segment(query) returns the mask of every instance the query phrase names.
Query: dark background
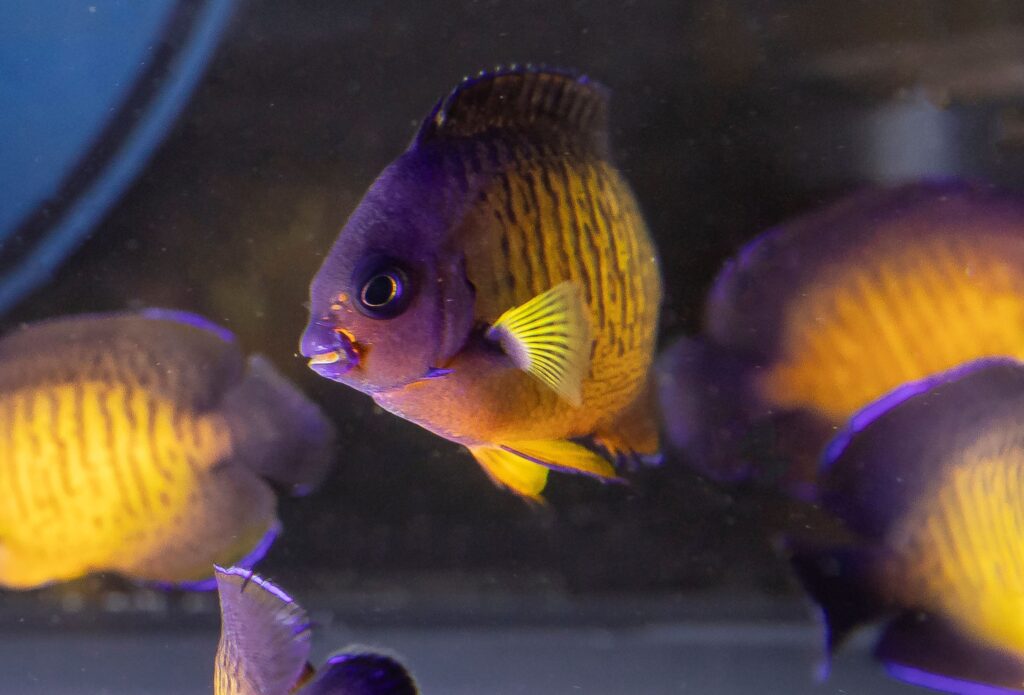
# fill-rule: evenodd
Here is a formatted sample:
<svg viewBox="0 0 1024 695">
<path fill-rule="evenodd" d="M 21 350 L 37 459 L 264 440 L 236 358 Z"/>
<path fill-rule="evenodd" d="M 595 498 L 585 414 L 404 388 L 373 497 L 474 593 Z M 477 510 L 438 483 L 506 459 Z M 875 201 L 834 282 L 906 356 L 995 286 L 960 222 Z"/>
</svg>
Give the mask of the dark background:
<svg viewBox="0 0 1024 695">
<path fill-rule="evenodd" d="M 248 350 L 266 353 L 337 421 L 340 434 L 337 467 L 327 483 L 310 497 L 281 501 L 286 533 L 260 568 L 295 591 L 538 589 L 555 591 L 677 593 L 712 588 L 787 593 L 794 587 L 769 543 L 774 531 L 818 523 L 815 514 L 764 491 L 720 488 L 689 472 L 680 458 L 669 455 L 663 467 L 636 475 L 628 489 L 553 475 L 547 510 L 532 507 L 493 487 L 466 452 L 374 407 L 368 397 L 315 376 L 296 354 L 309 281 L 346 217 L 377 173 L 405 148 L 423 114 L 464 75 L 501 63 L 531 62 L 576 68 L 612 87 L 615 153 L 640 200 L 661 253 L 666 288 L 662 340 L 699 330 L 703 296 L 723 260 L 759 230 L 857 185 L 887 177 L 862 161 L 862 122 L 883 104 L 913 104 L 923 94 L 957 122 L 980 124 L 946 169 L 921 173 L 962 173 L 1020 185 L 1020 86 L 1010 69 L 1007 80 L 965 92 L 953 76 L 972 86 L 1022 61 L 1024 6 L 1018 2 L 766 2 L 727 0 L 636 2 L 338 2 L 243 1 L 213 64 L 176 127 L 136 184 L 53 281 L 8 317 L 8 324 L 82 311 L 159 305 L 197 311 L 234 330 Z"/>
</svg>

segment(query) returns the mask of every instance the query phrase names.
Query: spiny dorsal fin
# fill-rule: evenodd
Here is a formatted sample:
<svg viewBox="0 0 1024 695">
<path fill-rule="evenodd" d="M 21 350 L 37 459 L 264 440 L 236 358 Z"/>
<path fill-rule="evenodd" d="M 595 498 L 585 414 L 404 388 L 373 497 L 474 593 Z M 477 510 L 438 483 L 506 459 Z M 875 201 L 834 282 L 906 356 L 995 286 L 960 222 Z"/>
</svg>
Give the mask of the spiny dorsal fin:
<svg viewBox="0 0 1024 695">
<path fill-rule="evenodd" d="M 466 78 L 446 97 L 439 102 L 424 121 L 416 138 L 417 144 L 444 138 L 471 138 L 490 133 L 508 132 L 542 143 L 567 145 L 602 156 L 608 151 L 608 90 L 597 82 L 570 72 L 530 65 L 514 66 L 501 67 Z"/>
</svg>

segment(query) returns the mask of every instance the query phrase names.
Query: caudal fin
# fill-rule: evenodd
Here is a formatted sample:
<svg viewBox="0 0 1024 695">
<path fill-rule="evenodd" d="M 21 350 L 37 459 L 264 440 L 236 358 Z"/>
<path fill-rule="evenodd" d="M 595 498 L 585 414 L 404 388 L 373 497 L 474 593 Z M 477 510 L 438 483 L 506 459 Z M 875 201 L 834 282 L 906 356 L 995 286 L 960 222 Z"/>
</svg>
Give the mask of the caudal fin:
<svg viewBox="0 0 1024 695">
<path fill-rule="evenodd" d="M 754 367 L 750 362 L 699 339 L 682 338 L 662 353 L 656 365 L 656 388 L 664 430 L 669 445 L 683 454 L 687 463 L 711 479 L 725 483 L 753 482 L 778 487 L 792 496 L 806 500 L 815 498 L 820 451 L 833 432 L 830 423 L 803 412 L 774 410 L 766 406 L 754 389 L 752 379 Z"/>
<path fill-rule="evenodd" d="M 1018 655 L 982 644 L 959 630 L 950 622 L 938 616 L 916 612 L 908 612 L 892 622 L 886 629 L 875 650 L 875 656 L 884 663 L 890 675 L 904 682 L 945 692 L 975 695 L 1024 692 L 1024 664 Z"/>
<path fill-rule="evenodd" d="M 656 363 L 656 389 L 668 442 L 686 455 L 688 462 L 708 477 L 721 482 L 738 482 L 749 478 L 754 472 L 755 462 L 745 448 L 750 432 L 751 421 L 747 408 L 748 400 L 746 382 L 749 369 L 747 365 L 696 339 L 682 338 L 664 352 Z"/>
<path fill-rule="evenodd" d="M 292 383 L 280 374 L 267 359 L 259 354 L 249 358 L 245 379 L 224 398 L 224 409 L 241 444 L 240 461 L 263 477 L 286 486 L 295 494 L 305 494 L 317 486 L 327 474 L 333 459 L 334 427 L 316 404 L 309 399 Z"/>
<path fill-rule="evenodd" d="M 405 667 L 395 659 L 389 656 L 367 650 L 349 648 L 332 656 L 311 682 L 300 690 L 298 695 L 417 695 L 418 689 L 411 675 Z"/>
<path fill-rule="evenodd" d="M 783 543 L 792 567 L 804 589 L 820 609 L 824 632 L 825 659 L 822 675 L 827 675 L 830 656 L 857 627 L 882 617 L 887 611 L 887 605 L 874 588 L 871 576 L 871 557 L 868 552 L 857 548 L 818 548 L 788 539 Z"/>
</svg>

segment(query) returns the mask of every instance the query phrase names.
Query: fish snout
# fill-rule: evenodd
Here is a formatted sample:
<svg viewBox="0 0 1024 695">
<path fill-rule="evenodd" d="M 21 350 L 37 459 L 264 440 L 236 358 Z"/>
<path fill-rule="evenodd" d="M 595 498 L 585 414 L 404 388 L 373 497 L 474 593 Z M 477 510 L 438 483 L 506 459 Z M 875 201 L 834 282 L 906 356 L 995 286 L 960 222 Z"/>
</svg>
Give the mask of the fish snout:
<svg viewBox="0 0 1024 695">
<path fill-rule="evenodd" d="M 341 331 L 322 321 L 314 321 L 305 329 L 300 342 L 300 353 L 309 359 L 308 366 L 320 375 L 328 379 L 337 380 L 359 364 L 359 354 L 353 339 L 346 331 Z"/>
</svg>

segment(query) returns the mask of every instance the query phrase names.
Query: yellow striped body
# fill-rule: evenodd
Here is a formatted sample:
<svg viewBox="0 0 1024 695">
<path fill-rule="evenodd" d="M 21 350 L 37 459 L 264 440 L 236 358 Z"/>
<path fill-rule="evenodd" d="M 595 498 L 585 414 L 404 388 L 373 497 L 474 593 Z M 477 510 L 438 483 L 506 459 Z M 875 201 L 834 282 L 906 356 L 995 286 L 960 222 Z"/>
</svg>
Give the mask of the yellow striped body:
<svg viewBox="0 0 1024 695">
<path fill-rule="evenodd" d="M 944 233 L 925 238 L 892 238 L 861 249 L 841 263 L 823 266 L 802 295 L 791 302 L 784 314 L 777 357 L 760 372 L 755 385 L 765 402 L 776 408 L 808 408 L 839 424 L 862 407 L 896 387 L 983 356 L 1009 356 L 1024 358 L 1024 269 L 1012 261 L 1020 251 L 1008 252 L 1012 238 L 985 235 L 982 229 L 965 228 L 961 235 Z"/>
<path fill-rule="evenodd" d="M 920 497 L 909 513 L 887 533 L 886 542 L 898 560 L 888 566 L 891 573 L 884 585 L 898 604 L 952 617 L 960 628 L 986 643 L 1024 655 L 1024 533 L 1024 449 L 1018 446 L 999 447 L 983 440 L 962 455 L 960 464 L 937 473 L 933 489 Z M 988 436 L 1004 438 L 995 426 Z M 1005 424 L 1014 427 L 1020 418 Z M 992 454 L 1002 448 L 1001 455 Z"/>
<path fill-rule="evenodd" d="M 242 557 L 276 524 L 274 495 L 264 481 L 238 466 L 224 465 L 236 446 L 228 422 L 215 411 L 200 413 L 161 397 L 137 384 L 93 380 L 78 382 L 51 383 L 0 393 L 0 497 L 6 501 L 0 506 L 0 586 L 22 587 L 75 578 L 94 571 L 115 571 L 137 579 L 180 583 L 209 577 L 213 562 L 228 564 Z"/>
<path fill-rule="evenodd" d="M 659 447 L 657 426 L 649 407 L 649 375 L 662 290 L 655 252 L 630 188 L 612 164 L 608 137 L 608 91 L 589 78 L 530 66 L 511 66 L 465 79 L 428 114 L 408 150 L 381 173 L 347 221 L 310 286 L 310 316 L 299 347 L 316 373 L 368 393 L 384 408 L 450 440 L 466 445 L 494 481 L 528 498 L 538 499 L 550 469 L 571 470 L 607 480 L 616 476 L 613 467 L 597 453 L 566 439 L 588 437 L 615 460 L 655 460 Z"/>
<path fill-rule="evenodd" d="M 589 372 L 583 382 L 582 403 L 578 408 L 500 356 L 485 350 L 465 350 L 446 366 L 454 370 L 450 376 L 374 395 L 385 407 L 448 438 L 471 446 L 529 440 L 550 440 L 591 435 L 612 451 L 631 450 L 648 455 L 657 452 L 657 433 L 642 401 L 645 395 L 656 334 L 661 288 L 655 251 L 629 186 L 610 163 L 596 158 L 578 158 L 499 144 L 480 148 L 479 158 L 462 157 L 469 161 L 499 156 L 502 166 L 497 173 L 489 175 L 452 238 L 465 255 L 465 271 L 475 291 L 475 322 L 490 326 L 509 308 L 521 305 L 566 280 L 578 285 L 586 305 L 591 335 Z"/>
</svg>

